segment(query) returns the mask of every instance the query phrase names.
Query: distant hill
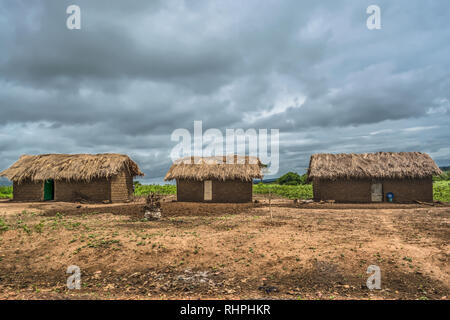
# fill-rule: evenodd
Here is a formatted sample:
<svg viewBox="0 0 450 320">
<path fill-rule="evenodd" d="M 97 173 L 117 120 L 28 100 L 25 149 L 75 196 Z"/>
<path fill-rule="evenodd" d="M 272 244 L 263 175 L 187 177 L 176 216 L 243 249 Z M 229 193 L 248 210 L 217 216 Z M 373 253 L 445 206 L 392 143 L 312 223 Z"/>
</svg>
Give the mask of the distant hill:
<svg viewBox="0 0 450 320">
<path fill-rule="evenodd" d="M 439 168 L 443 171 L 450 171 L 450 166 L 443 166 L 445 167 L 441 167 Z"/>
<path fill-rule="evenodd" d="M 257 184 L 261 183 L 261 182 L 265 184 L 269 183 L 273 183 L 277 181 L 276 180 L 279 178 L 274 178 L 270 179 L 263 179 L 262 181 L 259 179 L 255 179 L 253 180 L 253 184 Z"/>
</svg>

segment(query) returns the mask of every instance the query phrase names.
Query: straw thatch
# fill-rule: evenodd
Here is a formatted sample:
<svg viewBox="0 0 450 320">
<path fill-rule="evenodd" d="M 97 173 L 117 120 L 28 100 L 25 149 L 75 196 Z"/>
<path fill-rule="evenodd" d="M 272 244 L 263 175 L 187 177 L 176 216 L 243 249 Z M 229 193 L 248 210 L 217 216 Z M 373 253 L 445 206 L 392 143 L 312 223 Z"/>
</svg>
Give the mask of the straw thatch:
<svg viewBox="0 0 450 320">
<path fill-rule="evenodd" d="M 311 156 L 308 172 L 308 178 L 311 180 L 315 178 L 322 179 L 329 179 L 334 180 L 340 178 L 344 178 L 349 179 L 354 178 L 359 179 L 368 178 L 383 179 L 424 178 L 441 174 L 441 171 L 428 154 L 417 152 L 401 152 L 397 153 L 391 152 L 380 152 L 376 153 L 354 154 L 315 154 Z"/>
<path fill-rule="evenodd" d="M 206 157 L 188 157 L 176 160 L 165 176 L 165 180 L 181 179 L 202 181 L 205 180 L 219 180 L 223 181 L 228 180 L 236 180 L 251 181 L 256 178 L 261 179 L 263 178 L 262 168 L 265 167 L 258 158 L 254 157 L 233 155 L 228 158 L 226 156 Z"/>
<path fill-rule="evenodd" d="M 118 174 L 123 170 L 127 170 L 132 176 L 142 176 L 144 175 L 140 170 L 137 164 L 126 155 L 118 154 L 46 154 L 42 155 L 24 155 L 8 169 L 0 172 L 0 176 L 5 176 L 10 180 L 16 182 L 30 181 L 34 182 L 48 180 L 46 179 L 76 181 L 90 181 L 97 178 L 109 178 Z"/>
</svg>

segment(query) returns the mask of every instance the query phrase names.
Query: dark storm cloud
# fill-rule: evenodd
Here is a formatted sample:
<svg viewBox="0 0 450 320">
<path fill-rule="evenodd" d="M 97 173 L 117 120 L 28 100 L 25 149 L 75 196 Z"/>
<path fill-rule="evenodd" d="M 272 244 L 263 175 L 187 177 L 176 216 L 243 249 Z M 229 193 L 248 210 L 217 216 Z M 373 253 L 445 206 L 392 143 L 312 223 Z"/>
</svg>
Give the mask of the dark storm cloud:
<svg viewBox="0 0 450 320">
<path fill-rule="evenodd" d="M 160 13 L 170 8 L 155 8 L 155 4 L 148 6 L 151 1 L 132 2 L 128 10 L 123 11 L 116 8 L 117 4 L 103 1 L 77 1 L 82 9 L 83 19 L 82 30 L 76 32 L 65 29 L 65 8 L 72 2 L 68 1 L 43 1 L 40 9 L 29 26 L 21 26 L 15 30 L 16 43 L 8 52 L 8 60 L 1 70 L 10 80 L 29 81 L 34 85 L 48 85 L 53 86 L 59 83 L 71 87 L 78 87 L 76 82 L 88 79 L 100 80 L 104 78 L 115 78 L 150 79 L 171 81 L 177 79 L 199 76 L 204 77 L 208 81 L 217 81 L 217 77 L 208 77 L 210 73 L 222 74 L 231 68 L 235 58 L 226 48 L 222 47 L 225 43 L 219 37 L 214 37 L 206 32 L 199 32 L 202 26 L 196 23 L 191 30 L 183 30 L 182 21 L 173 20 L 180 26 L 160 26 L 152 19 L 161 20 L 157 23 L 167 24 L 171 21 L 164 21 L 164 16 L 170 16 L 170 12 Z M 15 10 L 18 17 L 28 6 L 19 1 L 21 10 Z M 68 79 L 75 81 L 71 83 Z"/>
<path fill-rule="evenodd" d="M 203 120 L 203 128 L 280 128 L 281 171 L 294 170 L 303 171 L 312 152 L 358 152 L 415 150 L 429 152 L 441 165 L 450 162 L 449 128 L 447 124 L 450 117 L 450 44 L 450 6 L 444 2 L 425 3 L 418 1 L 376 1 L 382 11 L 382 30 L 370 31 L 366 28 L 366 9 L 373 1 L 197 1 L 108 1 L 104 0 L 50 1 L 29 1 L 5 0 L 0 3 L 0 154 L 0 169 L 7 167 L 22 153 L 75 152 L 120 152 L 129 154 L 138 161 L 150 178 L 162 177 L 170 165 L 169 152 L 176 143 L 170 140 L 170 133 L 177 128 L 192 129 L 194 120 Z M 82 30 L 66 29 L 66 7 L 74 3 L 81 7 Z"/>
</svg>

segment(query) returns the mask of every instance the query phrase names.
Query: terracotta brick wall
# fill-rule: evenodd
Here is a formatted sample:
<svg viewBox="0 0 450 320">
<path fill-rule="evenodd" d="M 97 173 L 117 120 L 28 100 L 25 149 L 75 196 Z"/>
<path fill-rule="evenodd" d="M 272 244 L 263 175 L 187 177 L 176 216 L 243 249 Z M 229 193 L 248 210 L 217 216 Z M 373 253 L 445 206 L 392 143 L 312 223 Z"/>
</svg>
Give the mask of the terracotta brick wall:
<svg viewBox="0 0 450 320">
<path fill-rule="evenodd" d="M 245 182 L 238 180 L 223 181 L 213 180 L 212 183 L 212 201 L 207 202 L 230 203 L 252 202 L 252 190 L 253 184 L 250 182 Z M 177 200 L 184 202 L 204 202 L 204 185 L 203 181 L 177 180 Z"/>
<path fill-rule="evenodd" d="M 122 202 L 126 201 L 130 199 L 133 193 L 133 178 L 128 172 L 122 171 L 121 173 L 111 179 L 111 202 Z"/>
<path fill-rule="evenodd" d="M 74 201 L 82 195 L 83 199 L 91 201 L 96 201 L 100 202 L 106 200 L 110 200 L 110 181 L 106 179 L 96 179 L 89 182 L 58 181 L 55 181 L 55 201 Z"/>
<path fill-rule="evenodd" d="M 381 181 L 361 180 L 342 180 L 332 181 L 314 180 L 313 185 L 314 201 L 327 200 L 335 200 L 338 202 L 371 202 L 371 184 L 377 182 L 382 183 L 383 201 L 386 201 L 386 194 L 390 192 L 394 193 L 394 202 L 412 202 L 416 200 L 427 202 L 433 202 L 433 193 L 432 180 L 431 177 L 426 179 L 408 179 L 394 180 L 390 179 Z"/>
<path fill-rule="evenodd" d="M 19 201 L 39 201 L 43 200 L 44 192 L 44 187 L 43 182 L 34 183 L 30 182 L 24 182 L 19 184 L 15 182 L 13 184 L 13 199 Z"/>
</svg>

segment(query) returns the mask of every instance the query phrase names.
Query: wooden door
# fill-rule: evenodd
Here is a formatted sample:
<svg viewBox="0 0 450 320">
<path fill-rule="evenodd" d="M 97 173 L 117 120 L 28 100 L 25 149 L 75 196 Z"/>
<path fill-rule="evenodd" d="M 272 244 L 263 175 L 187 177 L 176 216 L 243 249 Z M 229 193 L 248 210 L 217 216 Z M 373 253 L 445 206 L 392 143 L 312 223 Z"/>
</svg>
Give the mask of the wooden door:
<svg viewBox="0 0 450 320">
<path fill-rule="evenodd" d="M 212 181 L 210 180 L 206 181 L 204 181 L 204 201 L 212 201 Z"/>
<path fill-rule="evenodd" d="M 371 201 L 374 202 L 381 202 L 383 201 L 382 184 L 380 183 L 373 183 L 371 187 Z"/>
</svg>

